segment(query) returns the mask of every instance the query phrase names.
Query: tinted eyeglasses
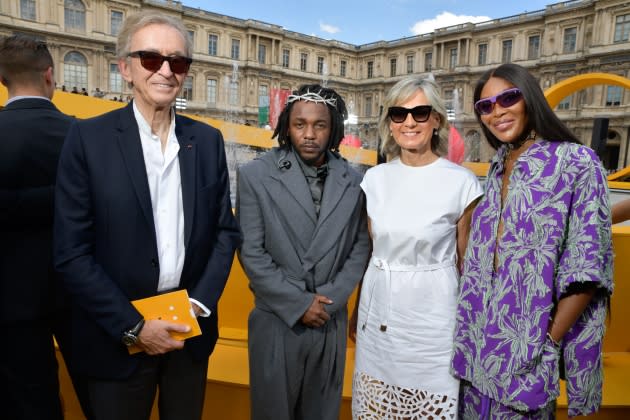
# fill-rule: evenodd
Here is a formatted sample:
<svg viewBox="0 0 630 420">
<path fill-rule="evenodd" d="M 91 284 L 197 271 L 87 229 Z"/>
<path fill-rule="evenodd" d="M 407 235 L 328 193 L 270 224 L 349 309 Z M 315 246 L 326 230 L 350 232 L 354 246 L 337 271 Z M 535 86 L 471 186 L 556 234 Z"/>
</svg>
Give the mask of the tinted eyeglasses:
<svg viewBox="0 0 630 420">
<path fill-rule="evenodd" d="M 157 72 L 162 66 L 165 60 L 169 63 L 170 68 L 173 73 L 180 74 L 186 73 L 189 69 L 192 62 L 192 58 L 181 56 L 164 56 L 156 52 L 148 51 L 137 51 L 127 54 L 131 57 L 139 57 L 142 67 L 152 72 Z"/>
<path fill-rule="evenodd" d="M 504 91 L 495 96 L 481 99 L 474 104 L 476 111 L 481 115 L 486 115 L 492 113 L 496 102 L 502 107 L 506 108 L 510 107 L 519 102 L 523 97 L 521 90 L 517 88 L 511 88 Z"/>
<path fill-rule="evenodd" d="M 412 117 L 415 121 L 419 123 L 427 121 L 431 113 L 432 109 L 432 105 L 420 105 L 413 108 L 397 107 L 388 107 L 388 116 L 392 122 L 397 123 L 401 123 L 405 121 L 409 113 L 411 113 Z"/>
</svg>

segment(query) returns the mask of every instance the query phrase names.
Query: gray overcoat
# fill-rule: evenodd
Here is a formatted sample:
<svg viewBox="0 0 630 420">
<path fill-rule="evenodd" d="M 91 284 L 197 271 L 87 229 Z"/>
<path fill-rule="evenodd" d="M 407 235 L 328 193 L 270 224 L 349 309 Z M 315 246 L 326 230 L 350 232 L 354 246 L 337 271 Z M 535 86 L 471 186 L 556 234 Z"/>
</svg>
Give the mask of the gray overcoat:
<svg viewBox="0 0 630 420">
<path fill-rule="evenodd" d="M 241 167 L 238 178 L 237 215 L 244 237 L 239 256 L 255 297 L 255 308 L 249 317 L 250 382 L 252 395 L 252 418 L 308 418 L 308 415 L 294 417 L 296 401 L 313 403 L 328 392 L 313 388 L 314 395 L 303 395 L 312 386 L 334 389 L 323 403 L 334 409 L 336 400 L 340 400 L 346 349 L 347 300 L 362 277 L 369 257 L 370 249 L 364 193 L 360 187 L 362 176 L 341 157 L 328 153 L 328 174 L 325 182 L 319 217 L 316 213 L 308 184 L 293 152 L 275 148 L 263 156 Z M 315 294 L 324 295 L 334 302 L 325 308 L 332 318 L 322 327 L 314 329 L 301 324 L 301 318 L 311 304 Z M 312 414 L 313 419 L 333 418 L 339 414 L 333 412 L 328 416 L 321 412 Z M 309 369 L 307 360 L 317 360 L 316 366 Z M 270 396 L 271 387 L 280 395 Z M 310 372 L 318 378 L 308 378 Z M 287 377 L 287 383 L 277 384 Z"/>
</svg>

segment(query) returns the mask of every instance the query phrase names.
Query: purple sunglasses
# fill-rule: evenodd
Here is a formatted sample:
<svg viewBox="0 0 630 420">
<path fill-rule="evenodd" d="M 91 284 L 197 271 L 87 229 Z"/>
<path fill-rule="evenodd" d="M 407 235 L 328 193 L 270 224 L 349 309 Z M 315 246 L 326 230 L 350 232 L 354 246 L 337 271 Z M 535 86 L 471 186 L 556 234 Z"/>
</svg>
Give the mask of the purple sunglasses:
<svg viewBox="0 0 630 420">
<path fill-rule="evenodd" d="M 488 115 L 493 111 L 495 103 L 499 103 L 500 107 L 506 108 L 510 107 L 520 101 L 523 97 L 521 90 L 517 88 L 510 88 L 494 96 L 478 100 L 474 105 L 476 111 L 481 115 Z"/>
</svg>

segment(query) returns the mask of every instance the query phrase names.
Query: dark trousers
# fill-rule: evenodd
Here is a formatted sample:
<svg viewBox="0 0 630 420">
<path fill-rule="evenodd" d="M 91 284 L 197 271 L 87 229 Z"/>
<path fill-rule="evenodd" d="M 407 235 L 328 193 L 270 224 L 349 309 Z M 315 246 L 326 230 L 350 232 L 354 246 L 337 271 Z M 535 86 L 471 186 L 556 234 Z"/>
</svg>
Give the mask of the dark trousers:
<svg viewBox="0 0 630 420">
<path fill-rule="evenodd" d="M 200 362 L 194 360 L 186 350 L 181 350 L 158 356 L 144 357 L 136 371 L 129 378 L 122 380 L 87 379 L 87 385 L 91 409 L 96 420 L 136 420 L 149 419 L 156 392 L 159 388 L 158 400 L 159 418 L 163 420 L 186 420 L 200 419 L 202 414 L 207 376 L 208 359 Z"/>
<path fill-rule="evenodd" d="M 55 420 L 63 418 L 59 392 L 58 369 L 52 336 L 51 328 L 45 321 L 25 321 L 0 324 L 4 338 L 0 348 L 0 409 L 3 418 L 18 420 Z"/>
<path fill-rule="evenodd" d="M 312 328 L 299 324 L 290 329 L 275 314 L 255 308 L 249 316 L 249 352 L 251 420 L 338 420 L 342 395 L 344 367 L 345 363 L 346 323 L 345 318 L 332 318 L 324 327 Z"/>
</svg>

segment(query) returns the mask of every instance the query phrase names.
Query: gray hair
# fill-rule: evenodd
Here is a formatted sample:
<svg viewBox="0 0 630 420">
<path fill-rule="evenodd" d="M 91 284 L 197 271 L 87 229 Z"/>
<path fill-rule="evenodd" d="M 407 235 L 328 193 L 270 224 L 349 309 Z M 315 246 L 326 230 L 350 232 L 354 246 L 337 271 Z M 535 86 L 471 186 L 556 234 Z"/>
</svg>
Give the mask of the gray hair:
<svg viewBox="0 0 630 420">
<path fill-rule="evenodd" d="M 401 150 L 392 135 L 389 127 L 391 122 L 388 113 L 388 109 L 393 106 L 396 106 L 412 98 L 418 91 L 422 91 L 435 112 L 439 115 L 440 122 L 438 130 L 438 142 L 433 137 L 431 140 L 431 150 L 439 156 L 445 155 L 447 151 L 448 137 L 448 124 L 445 105 L 443 100 L 439 93 L 439 88 L 435 82 L 427 78 L 416 76 L 408 76 L 395 84 L 389 91 L 384 101 L 383 110 L 379 119 L 378 130 L 380 137 L 382 141 L 380 153 L 386 156 L 388 160 L 400 156 Z"/>
<path fill-rule="evenodd" d="M 116 53 L 118 59 L 125 59 L 131 51 L 129 51 L 132 37 L 136 32 L 145 27 L 153 24 L 166 25 L 171 27 L 181 33 L 185 41 L 185 55 L 191 58 L 192 50 L 192 43 L 187 30 L 182 21 L 172 16 L 167 15 L 151 10 L 147 10 L 129 16 L 125 20 L 117 38 L 117 48 Z"/>
</svg>

